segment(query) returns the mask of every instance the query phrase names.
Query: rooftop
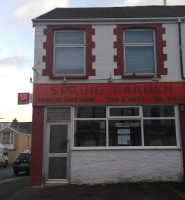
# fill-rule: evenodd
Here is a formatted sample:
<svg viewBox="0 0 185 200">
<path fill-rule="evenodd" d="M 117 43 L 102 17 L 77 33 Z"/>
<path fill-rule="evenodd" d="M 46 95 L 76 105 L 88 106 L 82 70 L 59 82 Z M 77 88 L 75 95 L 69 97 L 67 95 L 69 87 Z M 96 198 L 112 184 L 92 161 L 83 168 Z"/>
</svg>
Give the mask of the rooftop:
<svg viewBox="0 0 185 200">
<path fill-rule="evenodd" d="M 80 8 L 57 8 L 46 13 L 34 19 L 33 21 L 46 20 L 73 19 L 109 19 L 113 18 L 115 19 L 142 18 L 172 18 L 185 17 L 185 6 L 138 6 L 134 7 L 102 7 Z"/>
</svg>

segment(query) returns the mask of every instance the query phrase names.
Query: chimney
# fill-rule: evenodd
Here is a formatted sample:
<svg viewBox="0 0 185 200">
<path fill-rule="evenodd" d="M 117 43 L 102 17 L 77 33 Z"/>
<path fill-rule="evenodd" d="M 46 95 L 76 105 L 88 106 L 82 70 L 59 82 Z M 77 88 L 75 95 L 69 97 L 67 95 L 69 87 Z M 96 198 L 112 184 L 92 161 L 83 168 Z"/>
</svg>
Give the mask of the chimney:
<svg viewBox="0 0 185 200">
<path fill-rule="evenodd" d="M 18 122 L 16 118 L 15 118 L 11 124 L 11 127 L 16 128 L 17 128 L 18 124 Z"/>
<path fill-rule="evenodd" d="M 165 7 L 166 5 L 166 0 L 163 0 L 164 4 Z"/>
</svg>

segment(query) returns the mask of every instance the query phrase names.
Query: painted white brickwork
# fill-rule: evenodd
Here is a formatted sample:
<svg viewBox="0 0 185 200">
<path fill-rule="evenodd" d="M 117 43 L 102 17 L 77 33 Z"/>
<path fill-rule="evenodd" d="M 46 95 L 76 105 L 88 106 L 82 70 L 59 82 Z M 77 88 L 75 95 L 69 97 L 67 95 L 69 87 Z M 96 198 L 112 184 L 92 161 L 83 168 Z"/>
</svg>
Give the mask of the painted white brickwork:
<svg viewBox="0 0 185 200">
<path fill-rule="evenodd" d="M 71 183 L 85 184 L 91 184 L 100 183 L 128 181 L 128 182 L 143 181 L 181 181 L 183 172 L 182 173 L 182 169 L 181 150 L 158 150 L 112 150 L 78 151 L 71 151 Z"/>
<path fill-rule="evenodd" d="M 178 25 L 177 23 L 175 24 L 166 24 L 162 26 L 165 28 L 166 32 L 167 33 L 163 34 L 163 40 L 167 41 L 166 42 L 166 47 L 164 47 L 164 53 L 167 54 L 167 61 L 165 61 L 165 68 L 169 69 L 168 70 L 168 74 L 163 76 L 162 75 L 161 81 L 169 82 L 174 81 L 180 81 L 181 79 L 181 74 L 180 61 L 179 44 L 178 29 Z"/>
<path fill-rule="evenodd" d="M 38 72 L 37 74 L 34 70 L 34 82 L 37 83 L 41 83 L 46 81 L 46 78 L 48 81 L 48 76 L 47 78 L 42 76 L 42 70 L 45 69 L 45 62 L 43 62 L 43 56 L 47 55 L 46 54 L 46 50 L 43 48 L 43 44 L 46 40 L 46 37 L 43 32 L 46 27 L 47 26 L 36 26 L 35 29 L 35 49 L 34 54 L 35 52 L 34 59 L 34 69 Z"/>
<path fill-rule="evenodd" d="M 93 63 L 93 69 L 97 70 L 96 71 L 96 76 L 88 77 L 91 79 L 95 79 L 104 80 L 109 78 L 111 72 L 112 77 L 114 77 L 114 69 L 117 68 L 117 64 L 118 63 L 114 62 L 114 55 L 116 55 L 117 51 L 114 47 L 114 43 L 116 40 L 116 36 L 112 33 L 114 33 L 114 28 L 116 28 L 116 26 L 108 25 L 104 26 L 100 25 L 102 26 L 93 26 L 93 27 L 95 30 L 95 35 L 93 36 L 93 40 L 95 43 L 95 47 L 93 50 L 93 56 L 94 54 L 96 58 L 96 62 Z"/>
</svg>

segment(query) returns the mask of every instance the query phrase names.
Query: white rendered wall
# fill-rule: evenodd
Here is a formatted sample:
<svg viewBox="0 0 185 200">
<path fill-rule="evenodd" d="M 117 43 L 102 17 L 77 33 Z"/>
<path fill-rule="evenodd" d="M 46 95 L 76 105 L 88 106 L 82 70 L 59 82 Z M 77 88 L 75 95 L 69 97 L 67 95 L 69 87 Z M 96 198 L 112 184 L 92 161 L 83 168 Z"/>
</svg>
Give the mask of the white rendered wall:
<svg viewBox="0 0 185 200">
<path fill-rule="evenodd" d="M 168 74 L 166 75 L 162 75 L 161 80 L 159 81 L 170 82 L 174 82 L 181 81 L 181 73 L 180 60 L 179 41 L 178 23 L 174 24 L 163 24 L 164 29 L 165 27 L 165 32 L 167 33 L 163 34 L 163 40 L 167 41 L 166 42 L 166 46 L 163 50 L 166 55 L 167 53 L 167 61 L 164 62 L 164 66 L 168 69 Z M 185 47 L 184 48 L 185 50 Z"/>
<path fill-rule="evenodd" d="M 43 47 L 43 43 L 46 42 L 46 37 L 43 32 L 46 27 L 47 26 L 36 26 L 35 29 L 35 43 L 34 60 L 34 69 L 37 71 L 33 71 L 34 73 L 34 82 L 36 83 L 40 83 L 49 82 L 49 81 L 48 77 L 42 76 L 42 70 L 45 69 L 45 62 L 43 62 L 43 56 L 47 55 L 46 54 L 46 50 Z"/>
<path fill-rule="evenodd" d="M 115 35 L 114 34 L 114 28 L 116 28 L 116 26 L 110 25 L 97 25 L 92 27 L 95 29 L 95 35 L 93 35 L 93 40 L 95 43 L 95 47 L 93 50 L 93 55 L 95 55 L 95 60 L 96 60 L 93 64 L 93 69 L 97 70 L 96 71 L 96 76 L 92 76 L 88 78 L 91 79 L 107 80 L 109 78 L 110 74 L 115 78 L 114 75 L 114 69 L 118 68 L 117 67 L 117 63 L 115 62 L 114 61 L 114 55 L 118 54 L 117 53 L 117 51 L 114 47 L 114 42 L 117 40 Z M 121 76 L 117 76 L 117 78 L 121 79 Z"/>
<path fill-rule="evenodd" d="M 93 151 L 71 151 L 71 183 L 86 184 L 106 183 L 113 182 L 119 182 L 123 181 L 125 182 L 148 181 L 182 181 L 182 176 L 183 174 L 182 169 L 181 150 L 98 150 Z"/>
</svg>

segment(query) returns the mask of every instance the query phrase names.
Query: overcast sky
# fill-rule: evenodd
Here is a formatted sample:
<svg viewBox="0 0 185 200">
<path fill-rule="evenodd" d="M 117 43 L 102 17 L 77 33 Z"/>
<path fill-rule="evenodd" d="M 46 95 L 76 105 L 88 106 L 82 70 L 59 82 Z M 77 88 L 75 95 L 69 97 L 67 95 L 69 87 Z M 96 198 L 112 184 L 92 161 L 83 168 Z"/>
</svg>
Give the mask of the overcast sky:
<svg viewBox="0 0 185 200">
<path fill-rule="evenodd" d="M 17 94 L 23 92 L 27 92 L 32 93 L 32 84 L 30 83 L 30 79 L 33 75 L 32 66 L 33 68 L 34 40 L 34 30 L 31 19 L 43 14 L 57 7 L 104 7 L 127 6 L 150 5 L 163 5 L 163 0 L 6 0 L 1 2 L 0 23 L 1 28 L 0 33 L 0 89 L 1 93 L 0 98 L 0 118 L 0 122 L 9 122 L 16 118 L 19 122 L 24 121 L 32 121 L 32 105 L 17 105 Z M 185 5 L 185 0 L 167 0 L 167 5 Z"/>
</svg>

